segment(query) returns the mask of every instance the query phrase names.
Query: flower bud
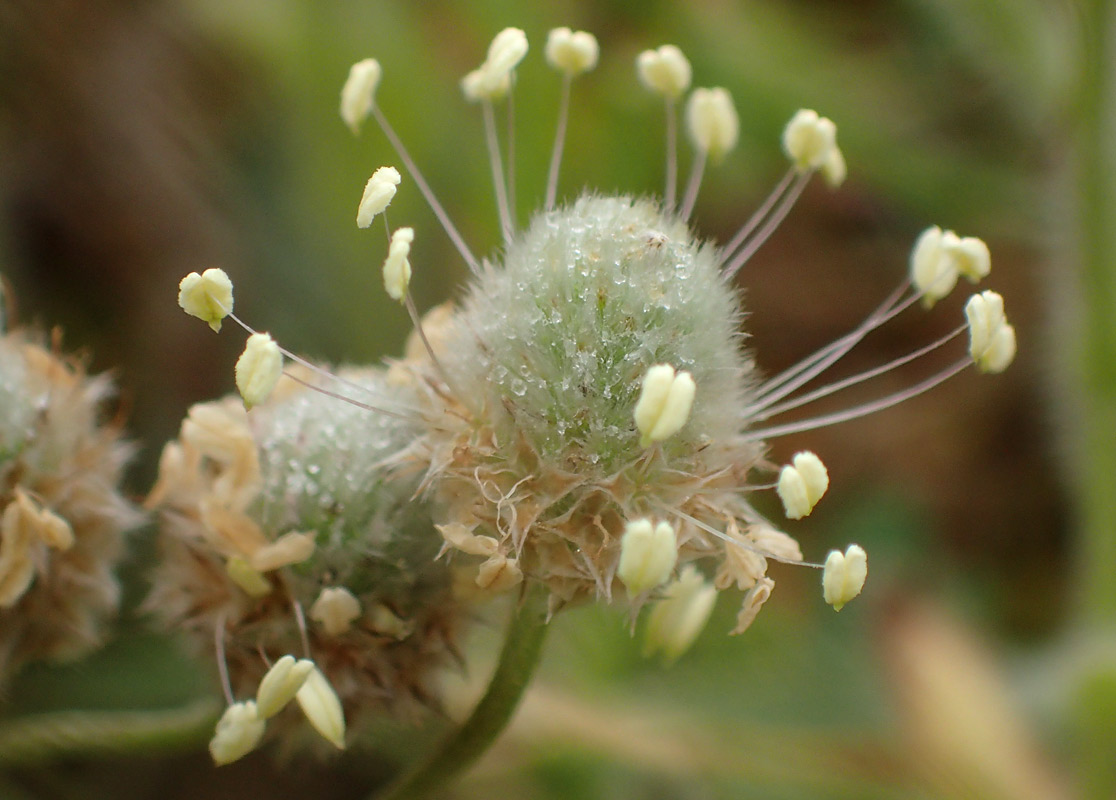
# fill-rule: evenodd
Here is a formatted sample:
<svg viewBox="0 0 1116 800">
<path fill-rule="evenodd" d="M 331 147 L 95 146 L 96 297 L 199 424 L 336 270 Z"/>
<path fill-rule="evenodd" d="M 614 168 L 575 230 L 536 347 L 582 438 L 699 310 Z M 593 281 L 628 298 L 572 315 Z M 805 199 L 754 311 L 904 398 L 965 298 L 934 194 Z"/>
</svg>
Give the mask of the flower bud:
<svg viewBox="0 0 1116 800">
<path fill-rule="evenodd" d="M 410 248 L 414 235 L 413 229 L 409 227 L 398 228 L 392 235 L 388 256 L 383 266 L 383 276 L 385 289 L 391 298 L 401 302 L 405 297 L 411 276 L 411 267 L 409 261 Z"/>
<path fill-rule="evenodd" d="M 275 715 L 293 699 L 315 667 L 314 662 L 308 659 L 296 659 L 291 655 L 283 655 L 268 671 L 261 680 L 257 693 L 256 706 L 259 718 L 265 720 Z"/>
<path fill-rule="evenodd" d="M 310 617 L 320 623 L 328 636 L 337 636 L 346 632 L 352 627 L 352 622 L 361 616 L 361 606 L 359 600 L 344 587 L 327 587 L 322 590 L 310 610 Z"/>
<path fill-rule="evenodd" d="M 268 333 L 257 333 L 247 337 L 245 349 L 235 365 L 235 381 L 244 403 L 246 411 L 266 400 L 274 388 L 282 374 L 283 358 L 278 346 Z"/>
<path fill-rule="evenodd" d="M 374 96 L 382 75 L 381 66 L 376 59 L 369 58 L 356 63 L 351 68 L 341 93 L 340 114 L 343 120 L 356 136 L 359 132 L 360 126 L 370 113 L 374 104 Z"/>
<path fill-rule="evenodd" d="M 833 157 L 832 152 L 836 145 L 836 126 L 830 119 L 821 117 L 813 110 L 801 109 L 792 118 L 784 129 L 783 138 L 784 150 L 800 172 L 821 168 Z M 831 171 L 838 166 L 834 162 Z"/>
<path fill-rule="evenodd" d="M 327 679 L 318 668 L 314 667 L 309 673 L 296 694 L 296 699 L 311 725 L 328 741 L 340 750 L 345 749 L 345 724 L 344 715 L 339 698 Z"/>
<path fill-rule="evenodd" d="M 822 581 L 824 601 L 833 606 L 836 611 L 840 611 L 844 605 L 861 593 L 867 574 L 867 559 L 865 550 L 858 545 L 853 544 L 848 546 L 844 554 L 836 550 L 830 551 L 824 566 Z"/>
<path fill-rule="evenodd" d="M 254 700 L 231 704 L 217 723 L 214 736 L 209 744 L 209 750 L 216 765 L 222 766 L 238 760 L 256 748 L 262 738 L 265 728 L 265 721 L 260 718 Z"/>
<path fill-rule="evenodd" d="M 782 468 L 777 484 L 776 490 L 784 506 L 786 516 L 790 519 L 799 519 L 808 515 L 827 490 L 829 481 L 827 471 L 824 465 L 816 455 L 808 451 L 804 451 L 795 455 L 791 464 Z"/>
<path fill-rule="evenodd" d="M 641 447 L 648 447 L 651 443 L 665 440 L 681 429 L 688 419 L 697 387 L 689 372 L 675 373 L 674 366 L 662 364 L 648 368 L 644 378 L 640 395 L 633 413 L 637 428 L 641 434 Z"/>
<path fill-rule="evenodd" d="M 233 288 L 231 280 L 223 270 L 211 267 L 200 274 L 193 272 L 183 278 L 179 285 L 178 303 L 185 312 L 208 323 L 216 333 L 220 330 L 222 320 L 233 311 Z"/>
<path fill-rule="evenodd" d="M 377 169 L 367 182 L 358 208 L 357 221 L 358 227 L 363 228 L 369 227 L 374 217 L 384 211 L 390 203 L 396 192 L 396 188 L 401 182 L 400 173 L 393 167 L 385 166 Z"/>
<path fill-rule="evenodd" d="M 567 27 L 554 28 L 549 32 L 545 49 L 545 58 L 551 66 L 571 76 L 577 75 L 591 70 L 596 66 L 599 55 L 599 45 L 595 36 L 584 31 L 573 32 Z"/>
<path fill-rule="evenodd" d="M 694 90 L 687 103 L 686 118 L 691 139 L 698 150 L 707 153 L 715 163 L 736 145 L 739 131 L 739 119 L 728 90 L 719 87 L 710 89 L 701 88 Z"/>
<path fill-rule="evenodd" d="M 674 527 L 664 521 L 653 527 L 649 519 L 644 518 L 627 523 L 621 542 L 621 553 L 616 574 L 624 583 L 630 595 L 637 595 L 659 586 L 669 578 L 677 560 L 677 541 Z"/>
<path fill-rule="evenodd" d="M 715 604 L 717 593 L 715 587 L 704 579 L 695 567 L 687 565 L 682 571 L 679 577 L 664 590 L 664 599 L 655 603 L 650 615 L 646 632 L 644 654 L 648 656 L 661 651 L 665 660 L 671 663 L 683 654 L 693 643 L 707 622 Z"/>
<path fill-rule="evenodd" d="M 995 292 L 989 290 L 972 296 L 965 307 L 965 313 L 968 320 L 970 339 L 969 352 L 979 370 L 988 373 L 1001 373 L 1008 367 L 1014 358 L 1016 351 L 1016 341 L 1014 328 L 1006 322 L 1003 306 L 1003 297 Z"/>
<path fill-rule="evenodd" d="M 673 100 L 678 99 L 689 87 L 692 75 L 691 65 L 679 48 L 668 44 L 660 47 L 656 50 L 644 50 L 637 58 L 637 72 L 642 83 L 648 88 Z"/>
</svg>

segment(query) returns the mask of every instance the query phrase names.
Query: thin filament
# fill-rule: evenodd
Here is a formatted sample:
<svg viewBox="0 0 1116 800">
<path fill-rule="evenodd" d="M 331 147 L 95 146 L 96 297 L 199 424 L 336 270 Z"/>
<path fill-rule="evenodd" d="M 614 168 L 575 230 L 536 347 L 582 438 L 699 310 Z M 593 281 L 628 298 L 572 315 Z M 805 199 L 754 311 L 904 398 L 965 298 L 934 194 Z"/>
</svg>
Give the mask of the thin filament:
<svg viewBox="0 0 1116 800">
<path fill-rule="evenodd" d="M 516 188 L 515 171 L 516 173 L 515 144 L 514 79 L 507 95 L 507 110 L 508 114 L 507 121 L 507 186 L 509 217 L 509 223 L 513 234 L 515 230 Z"/>
<path fill-rule="evenodd" d="M 226 612 L 222 611 L 218 617 L 215 629 L 215 651 L 221 686 L 227 702 L 231 706 L 235 702 L 231 686 L 226 658 L 224 639 L 225 635 Z"/>
<path fill-rule="evenodd" d="M 730 278 L 741 268 L 772 234 L 786 217 L 808 182 L 813 172 L 806 172 L 799 175 L 790 188 L 784 195 L 771 215 L 755 235 L 742 248 L 725 269 L 725 275 Z"/>
<path fill-rule="evenodd" d="M 886 396 L 875 401 L 851 408 L 844 411 L 748 432 L 743 436 L 743 441 L 759 441 L 790 434 L 808 431 L 855 419 L 881 411 L 915 397 L 937 386 L 962 371 L 973 363 L 971 357 L 965 357 L 953 365 L 913 386 Z"/>
<path fill-rule="evenodd" d="M 490 161 L 499 217 L 503 236 L 505 243 L 510 243 L 512 236 L 511 222 L 507 196 L 507 187 L 503 172 L 502 160 L 499 147 L 498 136 L 496 131 L 493 106 L 490 100 L 484 99 L 482 103 L 487 147 Z"/>
<path fill-rule="evenodd" d="M 664 210 L 669 211 L 674 208 L 676 196 L 677 170 L 677 126 L 674 100 L 668 96 L 665 101 L 666 117 L 666 169 L 664 198 Z"/>
<path fill-rule="evenodd" d="M 761 205 L 722 250 L 721 263 L 729 260 L 737 249 L 758 226 L 770 212 L 776 203 L 789 187 L 796 172 L 795 168 L 791 167 Z"/>
<path fill-rule="evenodd" d="M 761 421 L 802 406 L 873 378 L 911 362 L 943 346 L 968 329 L 968 325 L 961 325 L 953 331 L 933 342 L 906 355 L 897 358 L 885 364 L 827 385 L 784 403 L 767 407 L 763 413 L 750 417 L 754 421 Z"/>
<path fill-rule="evenodd" d="M 545 204 L 546 211 L 552 210 L 555 204 L 560 166 L 563 154 L 568 118 L 572 81 L 572 77 L 564 72 L 559 109 L 559 113 L 551 159 L 549 168 Z"/>
<path fill-rule="evenodd" d="M 699 192 L 707 159 L 707 151 L 699 150 L 693 164 L 682 206 L 679 213 L 682 220 L 687 220 L 692 212 Z"/>
<path fill-rule="evenodd" d="M 462 237 L 439 202 L 413 160 L 404 147 L 401 140 L 397 135 L 378 106 L 373 105 L 372 113 L 389 142 L 395 150 L 439 222 L 474 275 L 480 275 L 480 265 L 469 249 Z"/>
</svg>

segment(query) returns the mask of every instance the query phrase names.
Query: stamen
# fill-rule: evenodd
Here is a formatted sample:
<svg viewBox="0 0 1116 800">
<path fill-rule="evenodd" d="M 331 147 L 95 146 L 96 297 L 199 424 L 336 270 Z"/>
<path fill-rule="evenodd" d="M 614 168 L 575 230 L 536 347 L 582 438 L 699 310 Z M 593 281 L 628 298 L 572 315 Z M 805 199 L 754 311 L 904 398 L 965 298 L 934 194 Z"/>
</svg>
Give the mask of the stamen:
<svg viewBox="0 0 1116 800">
<path fill-rule="evenodd" d="M 668 212 L 674 208 L 676 197 L 677 173 L 677 121 L 674 98 L 668 96 L 665 100 L 666 120 L 666 169 L 664 198 L 664 210 Z"/>
<path fill-rule="evenodd" d="M 762 556 L 767 559 L 786 564 L 822 569 L 824 565 L 805 561 L 791 559 L 775 554 L 729 536 L 723 532 L 675 508 L 662 504 L 658 504 L 660 509 L 690 523 L 724 541 L 732 544 L 742 549 Z"/>
<path fill-rule="evenodd" d="M 762 421 L 815 401 L 888 372 L 917 359 L 943 346 L 967 330 L 968 325 L 961 325 L 950 333 L 929 344 L 906 355 L 895 359 L 885 364 L 827 385 L 784 403 L 767 407 L 763 413 L 749 416 L 754 421 Z"/>
<path fill-rule="evenodd" d="M 215 628 L 215 653 L 221 686 L 228 705 L 232 706 L 235 702 L 232 690 L 226 658 L 224 641 L 226 618 L 226 611 L 220 611 Z"/>
<path fill-rule="evenodd" d="M 771 211 L 775 204 L 790 186 L 794 176 L 799 172 L 792 166 L 786 173 L 766 199 L 723 249 L 720 260 L 721 264 L 729 260 L 733 254 Z"/>
<path fill-rule="evenodd" d="M 785 218 L 802 192 L 814 172 L 808 171 L 798 175 L 790 188 L 782 198 L 769 218 L 752 239 L 745 244 L 724 270 L 726 277 L 731 278 L 751 257 L 773 233 Z"/>
<path fill-rule="evenodd" d="M 306 619 L 300 602 L 292 597 L 291 601 L 299 633 L 304 658 L 310 659 L 310 647 L 308 637 Z"/>
<path fill-rule="evenodd" d="M 474 275 L 480 275 L 480 264 L 469 249 L 464 240 L 437 199 L 415 163 L 404 147 L 402 142 L 389 123 L 378 105 L 373 105 L 371 112 L 389 142 L 392 146 L 438 220 L 456 248 Z"/>
<path fill-rule="evenodd" d="M 560 165 L 562 158 L 567 125 L 572 81 L 572 76 L 568 73 L 563 75 L 558 120 L 556 128 L 555 139 L 549 168 L 545 204 L 546 211 L 553 210 L 555 203 Z"/>
<path fill-rule="evenodd" d="M 680 219 L 687 220 L 691 214 L 697 198 L 703 176 L 708 154 L 703 150 L 699 150 L 696 154 L 692 167 L 685 195 L 679 214 Z"/>
<path fill-rule="evenodd" d="M 749 431 L 741 437 L 741 441 L 747 442 L 760 441 L 772 438 L 816 429 L 866 416 L 886 409 L 915 397 L 933 388 L 959 373 L 974 362 L 967 357 L 940 372 L 913 386 L 876 400 L 843 411 L 777 426 Z"/>
<path fill-rule="evenodd" d="M 494 111 L 492 101 L 483 98 L 482 103 L 487 147 L 490 161 L 499 217 L 503 236 L 505 243 L 510 243 L 512 236 L 510 214 L 508 206 L 507 187 L 503 173 L 502 158 L 500 153 L 498 137 L 495 127 Z"/>
<path fill-rule="evenodd" d="M 516 185 L 515 174 L 516 170 L 515 147 L 514 82 L 509 90 L 507 96 L 507 188 L 509 219 L 509 224 L 513 235 L 516 229 L 515 225 L 516 211 Z"/>
</svg>

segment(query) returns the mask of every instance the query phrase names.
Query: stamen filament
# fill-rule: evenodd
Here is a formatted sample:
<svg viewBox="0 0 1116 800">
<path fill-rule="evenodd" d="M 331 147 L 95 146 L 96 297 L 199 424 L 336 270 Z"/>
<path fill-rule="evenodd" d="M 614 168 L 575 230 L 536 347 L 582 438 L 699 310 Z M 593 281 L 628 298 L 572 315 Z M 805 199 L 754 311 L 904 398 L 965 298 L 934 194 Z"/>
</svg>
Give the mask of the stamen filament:
<svg viewBox="0 0 1116 800">
<path fill-rule="evenodd" d="M 799 175 L 790 188 L 781 199 L 777 206 L 768 219 L 759 230 L 741 249 L 724 270 L 726 277 L 732 277 L 770 237 L 785 218 L 802 192 L 814 172 L 810 171 Z"/>
<path fill-rule="evenodd" d="M 666 169 L 664 199 L 664 210 L 668 212 L 674 208 L 676 197 L 677 171 L 677 123 L 674 100 L 668 96 L 665 100 L 666 120 Z"/>
<path fill-rule="evenodd" d="M 464 240 L 437 199 L 415 163 L 404 147 L 401 140 L 389 124 L 378 105 L 373 105 L 371 112 L 389 142 L 392 146 L 448 236 L 474 275 L 480 275 L 480 264 L 469 249 Z"/>
<path fill-rule="evenodd" d="M 516 229 L 516 184 L 515 175 L 516 171 L 515 146 L 514 83 L 514 79 L 507 95 L 507 111 L 508 115 L 507 126 L 507 187 L 509 218 L 510 229 L 513 235 Z"/>
<path fill-rule="evenodd" d="M 683 202 L 679 215 L 683 220 L 687 220 L 691 214 L 695 204 L 702 180 L 707 159 L 707 151 L 699 150 L 695 157 Z"/>
<path fill-rule="evenodd" d="M 456 397 L 469 408 L 469 399 L 455 387 L 447 372 L 440 363 L 422 327 L 421 320 L 409 289 L 404 296 L 404 304 L 410 316 L 415 329 L 432 363 L 452 395 Z"/>
<path fill-rule="evenodd" d="M 295 616 L 300 638 L 304 658 L 309 659 L 311 658 L 306 621 L 304 613 L 301 604 L 297 599 L 291 598 L 292 605 Z"/>
<path fill-rule="evenodd" d="M 800 432 L 804 432 L 855 419 L 881 411 L 915 397 L 937 386 L 973 364 L 972 359 L 967 356 L 951 366 L 915 385 L 872 402 L 853 407 L 844 411 L 798 421 L 792 423 L 749 431 L 742 438 L 743 442 L 759 441 Z"/>
<path fill-rule="evenodd" d="M 404 420 L 414 420 L 415 416 L 394 412 L 367 404 L 350 397 L 309 382 L 288 371 L 283 371 L 284 376 L 304 386 L 325 396 L 334 398 L 358 408 Z M 338 380 L 344 380 L 337 377 L 330 375 Z"/>
<path fill-rule="evenodd" d="M 952 332 L 925 346 L 887 363 L 822 387 L 787 402 L 767 407 L 764 412 L 750 417 L 754 421 L 762 421 L 785 412 L 802 406 L 873 378 L 913 361 L 943 346 L 969 329 L 967 325 L 961 325 Z"/>
<path fill-rule="evenodd" d="M 221 686 L 228 705 L 232 706 L 235 702 L 233 694 L 226 660 L 224 640 L 225 636 L 226 614 L 223 610 L 218 617 L 215 629 L 215 653 Z"/>
<path fill-rule="evenodd" d="M 545 208 L 548 212 L 553 209 L 555 204 L 559 172 L 564 149 L 570 101 L 572 78 L 570 74 L 564 72 L 562 83 L 558 120 L 556 128 L 555 139 L 549 168 L 545 204 Z"/>
<path fill-rule="evenodd" d="M 504 176 L 498 138 L 495 126 L 494 110 L 491 100 L 484 99 L 482 103 L 487 147 L 488 151 L 497 203 L 497 207 L 502 233 L 505 243 L 510 243 L 512 236 L 512 232 L 507 194 L 507 186 Z"/>
<path fill-rule="evenodd" d="M 731 258 L 733 254 L 759 225 L 770 212 L 780 198 L 787 190 L 798 171 L 792 165 L 761 205 L 738 231 L 723 249 L 720 263 L 723 264 Z"/>
<path fill-rule="evenodd" d="M 820 569 L 825 565 L 798 560 L 789 559 L 764 550 L 760 548 L 729 536 L 723 532 L 675 508 L 670 507 L 664 504 L 659 504 L 660 510 L 664 511 L 690 523 L 726 542 L 730 543 L 742 549 L 762 556 L 767 559 L 782 563 L 798 566 L 806 566 Z"/>
</svg>

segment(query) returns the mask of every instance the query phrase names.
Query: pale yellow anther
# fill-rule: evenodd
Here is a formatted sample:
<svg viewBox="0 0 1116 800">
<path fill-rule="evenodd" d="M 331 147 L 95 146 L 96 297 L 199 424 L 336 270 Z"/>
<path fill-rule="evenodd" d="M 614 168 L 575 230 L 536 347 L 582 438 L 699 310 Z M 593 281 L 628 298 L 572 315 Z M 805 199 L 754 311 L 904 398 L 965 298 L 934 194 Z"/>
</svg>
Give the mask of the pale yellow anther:
<svg viewBox="0 0 1116 800">
<path fill-rule="evenodd" d="M 388 255 L 383 266 L 383 277 L 385 289 L 391 298 L 402 302 L 405 297 L 411 276 L 411 266 L 409 260 L 409 254 L 414 235 L 413 229 L 409 227 L 398 228 L 392 235 Z"/>
<path fill-rule="evenodd" d="M 785 128 L 782 137 L 784 150 L 799 171 L 803 172 L 823 168 L 832 157 L 832 152 L 836 145 L 836 126 L 830 119 L 819 116 L 814 110 L 801 109 L 794 115 Z"/>
<path fill-rule="evenodd" d="M 1016 340 L 1014 328 L 1006 320 L 1002 296 L 990 289 L 970 298 L 965 307 L 965 312 L 968 322 L 970 338 L 969 353 L 979 370 L 988 373 L 999 373 L 1004 371 L 1013 360 L 1016 353 Z"/>
<path fill-rule="evenodd" d="M 596 66 L 599 56 L 599 45 L 596 37 L 585 31 L 572 32 L 569 27 L 560 27 L 549 31 L 545 48 L 545 56 L 548 63 L 555 68 L 572 76 L 592 70 Z"/>
<path fill-rule="evenodd" d="M 705 626 L 714 607 L 717 594 L 715 587 L 706 581 L 694 566 L 688 564 L 676 579 L 664 589 L 664 599 L 656 602 L 650 613 L 646 631 L 644 654 L 648 656 L 660 651 L 666 661 L 673 662 L 691 646 Z"/>
<path fill-rule="evenodd" d="M 865 550 L 858 545 L 853 544 L 848 546 L 844 554 L 836 550 L 830 552 L 824 565 L 822 581 L 824 600 L 838 611 L 847 603 L 861 593 L 867 577 L 867 558 Z"/>
<path fill-rule="evenodd" d="M 341 92 L 340 115 L 345 123 L 355 135 L 359 133 L 360 126 L 372 111 L 375 93 L 382 75 L 381 66 L 376 59 L 369 58 L 356 63 L 352 66 Z"/>
<path fill-rule="evenodd" d="M 9 608 L 19 601 L 34 580 L 35 569 L 31 554 L 33 535 L 25 522 L 24 511 L 18 502 L 13 500 L 5 508 L 0 520 L 0 608 Z"/>
<path fill-rule="evenodd" d="M 259 717 L 255 701 L 246 701 L 230 705 L 216 724 L 214 736 L 209 744 L 209 751 L 216 765 L 221 766 L 237 761 L 257 747 L 265 730 L 265 721 Z"/>
<path fill-rule="evenodd" d="M 315 668 L 314 662 L 308 659 L 296 659 L 291 655 L 284 655 L 270 668 L 261 681 L 257 691 L 256 704 L 258 718 L 265 720 L 275 715 L 293 700 L 309 675 Z"/>
<path fill-rule="evenodd" d="M 353 622 L 361 616 L 362 611 L 360 601 L 345 587 L 325 587 L 320 593 L 310 610 L 310 617 L 321 625 L 327 635 L 338 636 L 350 630 Z"/>
<path fill-rule="evenodd" d="M 729 635 L 738 635 L 746 631 L 755 619 L 763 605 L 769 597 L 775 585 L 773 580 L 765 576 L 759 579 L 746 593 L 743 600 L 741 609 L 737 616 L 736 625 Z"/>
<path fill-rule="evenodd" d="M 672 100 L 676 100 L 689 88 L 692 76 L 692 66 L 678 47 L 667 44 L 655 50 L 647 50 L 640 53 L 637 58 L 637 71 L 640 81 L 648 88 Z"/>
<path fill-rule="evenodd" d="M 265 401 L 271 393 L 282 374 L 283 356 L 276 342 L 266 333 L 257 333 L 248 337 L 244 350 L 235 365 L 235 382 L 244 404 L 246 410 Z"/>
<path fill-rule="evenodd" d="M 811 452 L 805 451 L 795 454 L 791 465 L 783 466 L 775 489 L 783 503 L 787 519 L 799 519 L 809 515 L 816 504 L 826 492 L 829 482 L 827 470 L 819 458 Z"/>
<path fill-rule="evenodd" d="M 509 558 L 497 552 L 479 566 L 475 584 L 483 589 L 495 592 L 503 591 L 517 585 L 522 582 L 523 576 L 517 559 Z"/>
<path fill-rule="evenodd" d="M 912 250 L 910 258 L 910 277 L 913 286 L 923 294 L 923 302 L 928 307 L 949 294 L 956 284 L 958 276 L 958 261 L 955 255 L 955 250 L 960 240 L 953 231 L 943 231 L 937 226 L 931 226 L 920 234 Z"/>
<path fill-rule="evenodd" d="M 222 320 L 233 311 L 233 288 L 231 280 L 223 270 L 211 267 L 200 274 L 195 272 L 191 273 L 182 279 L 179 285 L 178 303 L 185 312 L 206 322 L 215 332 L 220 330 Z"/>
<path fill-rule="evenodd" d="M 647 447 L 654 442 L 663 441 L 679 431 L 685 424 L 689 417 L 696 389 L 692 376 L 687 372 L 676 373 L 672 365 L 663 364 L 650 367 L 643 380 L 640 395 L 633 413 L 634 419 L 641 436 L 640 446 Z"/>
<path fill-rule="evenodd" d="M 240 556 L 231 556 L 226 563 L 226 572 L 229 578 L 249 596 L 259 598 L 271 593 L 272 587 L 265 575 L 251 566 L 246 559 Z"/>
<path fill-rule="evenodd" d="M 621 542 L 621 552 L 616 574 L 624 583 L 630 595 L 637 595 L 659 586 L 669 579 L 677 560 L 677 539 L 674 527 L 664 520 L 653 526 L 651 520 L 644 518 L 627 523 Z"/>
<path fill-rule="evenodd" d="M 513 71 L 525 56 L 528 50 L 528 42 L 524 32 L 516 28 L 506 28 L 495 37 L 489 47 L 485 62 L 477 69 L 469 73 L 462 81 L 463 92 L 469 101 L 496 100 L 504 96 L 510 89 Z"/>
<path fill-rule="evenodd" d="M 36 502 L 21 488 L 17 486 L 14 491 L 14 505 L 18 508 L 19 524 L 50 548 L 62 551 L 70 549 L 75 541 L 73 529 L 66 520 L 51 510 L 42 507 Z"/>
<path fill-rule="evenodd" d="M 296 699 L 310 723 L 325 739 L 339 749 L 345 749 L 345 722 L 343 710 L 337 694 L 323 673 L 316 666 L 309 673 L 296 694 Z"/>
<path fill-rule="evenodd" d="M 510 72 L 497 79 L 493 79 L 483 66 L 471 71 L 461 81 L 462 90 L 466 99 L 471 102 L 479 102 L 483 100 L 496 100 L 506 95 L 511 88 L 511 77 Z"/>
<path fill-rule="evenodd" d="M 693 91 L 687 103 L 686 120 L 690 137 L 695 147 L 700 151 L 708 153 L 710 159 L 716 163 L 737 144 L 739 129 L 739 119 L 730 94 L 726 89 L 718 87 L 709 89 L 700 88 Z"/>
<path fill-rule="evenodd" d="M 446 544 L 469 555 L 490 557 L 498 551 L 498 541 L 493 537 L 473 534 L 470 528 L 460 523 L 450 523 L 445 525 L 436 525 Z"/>
<path fill-rule="evenodd" d="M 822 176 L 826 183 L 830 188 L 835 189 L 841 186 L 847 177 L 847 167 L 845 159 L 840 148 L 834 145 L 825 161 L 820 168 Z"/>
<path fill-rule="evenodd" d="M 396 188 L 401 182 L 400 173 L 393 167 L 385 166 L 377 169 L 367 182 L 358 208 L 357 221 L 358 228 L 368 228 L 375 216 L 383 212 L 388 206 L 396 193 Z"/>
<path fill-rule="evenodd" d="M 314 533 L 288 532 L 277 539 L 254 550 L 248 560 L 249 566 L 262 573 L 268 572 L 305 561 L 313 555 L 316 546 Z"/>
<path fill-rule="evenodd" d="M 989 249 L 984 241 L 976 237 L 960 237 L 953 246 L 953 253 L 956 263 L 958 272 L 972 283 L 977 283 L 989 275 L 991 267 Z"/>
</svg>

